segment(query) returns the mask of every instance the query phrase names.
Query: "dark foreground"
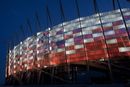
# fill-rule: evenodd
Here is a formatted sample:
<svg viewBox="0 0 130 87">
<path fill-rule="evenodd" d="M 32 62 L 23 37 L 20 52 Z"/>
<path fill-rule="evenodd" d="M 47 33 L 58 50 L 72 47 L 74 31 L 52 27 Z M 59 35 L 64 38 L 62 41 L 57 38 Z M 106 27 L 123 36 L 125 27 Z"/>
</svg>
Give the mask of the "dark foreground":
<svg viewBox="0 0 130 87">
<path fill-rule="evenodd" d="M 20 72 L 10 76 L 7 78 L 6 79 L 6 86 L 12 85 L 13 86 L 23 85 L 24 86 L 37 86 L 38 84 L 38 87 L 42 86 L 64 87 L 69 87 L 73 86 L 80 87 L 122 87 L 126 86 L 130 87 L 130 58 L 124 57 L 126 58 L 124 58 L 117 60 L 111 60 L 111 71 L 108 66 L 108 61 L 90 61 L 89 64 L 83 63 L 79 63 L 67 65 L 63 65 L 52 67 L 38 69 L 30 70 L 24 72 Z"/>
</svg>

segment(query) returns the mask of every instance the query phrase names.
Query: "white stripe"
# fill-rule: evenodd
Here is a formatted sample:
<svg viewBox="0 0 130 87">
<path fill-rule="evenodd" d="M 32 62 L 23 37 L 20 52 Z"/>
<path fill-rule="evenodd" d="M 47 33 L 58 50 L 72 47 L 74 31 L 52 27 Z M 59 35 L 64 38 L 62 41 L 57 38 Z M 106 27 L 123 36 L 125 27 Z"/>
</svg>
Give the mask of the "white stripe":
<svg viewBox="0 0 130 87">
<path fill-rule="evenodd" d="M 74 42 L 69 42 L 71 43 L 65 43 L 65 46 L 69 46 L 74 45 Z"/>
<path fill-rule="evenodd" d="M 38 32 L 37 35 L 43 34 L 42 33 L 42 32 Z"/>
<path fill-rule="evenodd" d="M 87 30 L 83 30 L 83 35 L 90 34 L 92 34 L 92 31 L 90 30 L 85 31 Z"/>
<path fill-rule="evenodd" d="M 66 32 L 65 35 L 70 35 L 74 33 L 72 32 L 71 30 L 70 32 Z"/>
<path fill-rule="evenodd" d="M 31 37 L 29 37 L 25 40 L 29 41 L 29 39 L 32 39 L 32 35 Z"/>
<path fill-rule="evenodd" d="M 130 24 L 130 20 L 127 20 L 126 23 L 129 24 Z"/>
<path fill-rule="evenodd" d="M 116 21 L 123 20 L 122 17 L 119 17 L 112 19 L 112 21 Z"/>
<path fill-rule="evenodd" d="M 107 44 L 112 44 L 117 43 L 117 39 L 109 39 L 111 40 L 106 40 Z"/>
<path fill-rule="evenodd" d="M 104 26 L 102 27 L 111 27 L 112 25 L 112 23 L 107 23 L 102 25 Z"/>
<path fill-rule="evenodd" d="M 73 25 L 72 25 L 68 27 L 66 26 L 64 26 L 64 32 L 70 31 L 73 30 Z"/>
<path fill-rule="evenodd" d="M 125 16 L 130 16 L 130 12 L 126 12 L 122 14 Z"/>
<path fill-rule="evenodd" d="M 130 28 L 130 24 L 126 24 L 128 28 L 129 26 Z"/>
<path fill-rule="evenodd" d="M 102 26 L 89 26 L 91 27 L 83 28 L 83 32 L 85 29 L 87 31 L 94 30 L 101 27 Z"/>
<path fill-rule="evenodd" d="M 37 54 L 41 53 L 39 52 L 41 51 L 37 50 Z"/>
<path fill-rule="evenodd" d="M 75 54 L 75 50 L 68 50 L 70 51 L 66 51 L 66 54 Z"/>
<path fill-rule="evenodd" d="M 37 44 L 37 48 L 42 46 L 42 44 Z"/>
<path fill-rule="evenodd" d="M 32 50 L 28 52 L 29 54 L 33 53 L 33 50 Z"/>
<path fill-rule="evenodd" d="M 124 8 L 120 10 L 124 11 L 122 12 L 129 11 L 129 8 Z"/>
<path fill-rule="evenodd" d="M 110 22 L 114 22 L 117 21 L 122 20 L 122 17 L 117 17 L 115 18 L 114 18 L 110 19 L 112 18 L 106 19 L 102 19 L 102 23 Z"/>
<path fill-rule="evenodd" d="M 113 19 L 117 17 L 120 17 L 122 15 L 118 14 L 110 13 L 112 14 L 108 14 L 105 16 L 101 18 L 105 20 L 109 19 Z"/>
<path fill-rule="evenodd" d="M 84 45 L 82 44 L 80 45 L 75 45 L 75 49 L 85 48 L 84 47 Z"/>
<path fill-rule="evenodd" d="M 37 38 L 37 42 L 40 40 L 38 36 Z"/>
<path fill-rule="evenodd" d="M 88 25 L 86 23 L 82 23 L 81 26 L 82 27 L 86 27 Z"/>
<path fill-rule="evenodd" d="M 64 39 L 63 34 L 59 34 L 61 35 L 56 35 L 56 41 L 59 41 Z"/>
<path fill-rule="evenodd" d="M 104 35 L 101 33 L 95 33 L 94 32 L 93 37 L 99 37 Z"/>
<path fill-rule="evenodd" d="M 110 30 L 110 31 L 105 32 L 105 35 L 111 35 L 115 34 L 114 30 Z"/>
<path fill-rule="evenodd" d="M 113 29 L 118 29 L 125 28 L 125 25 L 123 23 L 122 25 L 118 25 L 113 27 Z"/>
<path fill-rule="evenodd" d="M 70 39 L 65 40 L 65 44 L 66 43 L 74 42 L 74 38 L 70 38 Z"/>
<path fill-rule="evenodd" d="M 30 58 L 29 56 L 29 60 L 32 60 L 33 58 L 33 54 Z"/>
<path fill-rule="evenodd" d="M 75 34 L 74 33 L 74 37 L 81 36 L 83 34 L 80 32 Z"/>
<path fill-rule="evenodd" d="M 59 27 L 58 27 L 54 30 L 57 32 L 61 30 L 63 29 Z"/>
<path fill-rule="evenodd" d="M 77 29 L 80 28 L 80 24 L 78 23 L 77 25 L 73 26 L 73 29 Z"/>
<path fill-rule="evenodd" d="M 24 63 L 24 67 L 27 67 L 29 65 L 25 64 Z"/>
<path fill-rule="evenodd" d="M 49 36 L 55 36 L 56 35 L 56 31 L 52 30 L 49 32 Z"/>
<path fill-rule="evenodd" d="M 16 60 L 14 60 L 14 63 L 16 63 Z"/>
<path fill-rule="evenodd" d="M 61 52 L 65 51 L 65 48 L 61 48 L 57 49 L 57 52 Z"/>
<path fill-rule="evenodd" d="M 52 50 L 52 47 L 49 47 L 49 50 Z"/>
<path fill-rule="evenodd" d="M 93 41 L 95 40 L 92 38 L 88 38 L 90 39 L 84 39 L 84 43 L 94 42 Z"/>
<path fill-rule="evenodd" d="M 100 23 L 100 22 L 99 18 L 94 18 L 90 19 L 86 19 L 85 21 L 81 21 L 81 27 L 85 27 L 95 25 Z"/>
<path fill-rule="evenodd" d="M 120 47 L 119 50 L 119 52 L 126 52 L 130 51 L 130 47 Z"/>
</svg>

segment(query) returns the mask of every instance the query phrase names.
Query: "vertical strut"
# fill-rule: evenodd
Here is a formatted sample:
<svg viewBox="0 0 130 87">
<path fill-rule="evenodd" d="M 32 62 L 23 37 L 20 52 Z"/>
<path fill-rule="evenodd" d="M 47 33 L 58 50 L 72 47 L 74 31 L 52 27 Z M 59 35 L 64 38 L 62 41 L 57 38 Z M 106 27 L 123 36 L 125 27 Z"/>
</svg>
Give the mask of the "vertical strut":
<svg viewBox="0 0 130 87">
<path fill-rule="evenodd" d="M 65 34 L 64 29 L 65 29 L 64 26 L 63 22 L 67 21 L 66 20 L 65 14 L 64 13 L 63 6 L 61 0 L 59 0 L 60 9 L 61 15 L 62 24 L 63 32 L 63 36 L 65 36 L 64 32 Z M 66 47 L 64 42 L 65 49 L 65 53 L 66 65 L 67 70 L 70 81 L 71 80 L 70 69 L 70 63 L 68 61 L 66 53 Z"/>
<path fill-rule="evenodd" d="M 108 56 L 108 65 L 110 77 L 111 81 L 113 81 L 113 76 L 111 66 L 110 57 L 108 49 L 108 45 L 107 44 L 105 35 L 103 26 L 100 14 L 99 15 L 99 11 L 96 0 L 92 0 L 94 1 L 94 7 L 95 11 L 94 9 L 95 13 L 97 13 L 99 17 L 99 21 L 100 21 L 103 34 L 105 43 L 106 45 L 106 49 Z"/>
</svg>

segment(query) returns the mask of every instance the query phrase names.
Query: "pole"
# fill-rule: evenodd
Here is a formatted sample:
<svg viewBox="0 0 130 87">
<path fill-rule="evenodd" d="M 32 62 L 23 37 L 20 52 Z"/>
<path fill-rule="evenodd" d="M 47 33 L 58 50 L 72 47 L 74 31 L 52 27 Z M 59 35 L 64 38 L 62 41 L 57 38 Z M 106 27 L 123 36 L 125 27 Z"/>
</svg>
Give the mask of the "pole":
<svg viewBox="0 0 130 87">
<path fill-rule="evenodd" d="M 113 6 L 114 11 L 116 9 L 115 6 L 115 0 L 112 0 Z"/>
<path fill-rule="evenodd" d="M 62 26 L 63 30 L 65 29 L 63 23 L 64 21 L 65 23 L 66 19 L 64 12 L 63 7 L 61 0 L 59 0 L 60 11 L 61 13 Z M 66 53 L 66 46 L 65 48 L 65 53 L 66 65 L 69 78 L 71 80 L 70 67 L 70 63 L 68 61 Z M 63 31 L 63 36 L 65 36 L 64 32 Z M 65 42 L 64 45 L 65 47 Z"/>
<path fill-rule="evenodd" d="M 80 18 L 81 17 L 80 14 L 80 9 L 79 8 L 78 1 L 76 0 L 75 1 L 77 11 L 78 19 L 79 17 L 80 29 L 81 27 L 82 28 L 81 24 L 82 26 Z M 86 53 L 85 53 L 86 59 L 86 64 L 88 75 L 89 76 L 90 75 L 89 72 L 90 67 L 89 66 L 89 58 L 88 58 Z M 83 30 L 81 29 L 82 37 L 83 40 L 84 40 L 83 34 Z M 83 48 L 85 48 L 84 52 L 86 51 L 87 53 L 87 51 L 86 47 Z M 85 43 L 83 42 L 84 46 L 85 46 Z"/>
<path fill-rule="evenodd" d="M 28 28 L 31 34 L 33 34 L 32 28 L 31 25 L 30 21 L 27 17 L 26 21 L 27 21 Z"/>
<path fill-rule="evenodd" d="M 36 20 L 35 24 L 36 22 L 36 27 L 37 31 L 40 31 L 41 24 L 39 18 L 38 12 L 36 10 L 35 15 Z"/>
<path fill-rule="evenodd" d="M 126 30 L 126 31 L 128 35 L 129 40 L 130 38 L 130 36 L 128 28 L 124 17 L 123 13 L 121 9 L 121 6 L 119 0 L 117 0 L 117 3 L 122 17 Z"/>
<path fill-rule="evenodd" d="M 111 81 L 113 81 L 113 76 L 111 67 L 110 56 L 108 50 L 108 45 L 107 44 L 105 35 L 103 26 L 100 14 L 99 15 L 99 11 L 96 0 L 93 0 L 94 2 L 95 13 L 97 13 L 99 17 L 99 21 L 100 21 L 103 34 L 105 43 L 106 45 L 106 47 L 107 51 L 106 49 L 108 56 L 108 65 L 110 77 Z"/>
<path fill-rule="evenodd" d="M 46 6 L 46 10 L 47 18 L 47 24 L 48 26 L 50 22 L 50 26 L 51 26 L 49 30 L 50 32 L 52 29 L 52 20 L 50 14 L 50 12 L 48 6 Z M 52 66 L 52 68 L 51 75 L 52 73 L 51 78 L 51 83 L 53 83 L 54 71 L 55 73 L 54 69 L 55 70 L 54 68 L 56 67 Z M 49 47 L 48 49 L 50 50 Z M 49 42 L 49 40 L 47 41 Z M 48 37 L 48 39 L 49 39 L 49 38 Z M 49 43 L 49 44 L 50 44 L 51 43 Z M 50 52 L 50 51 L 49 50 L 49 52 Z M 50 63 L 50 60 L 49 61 Z"/>
</svg>

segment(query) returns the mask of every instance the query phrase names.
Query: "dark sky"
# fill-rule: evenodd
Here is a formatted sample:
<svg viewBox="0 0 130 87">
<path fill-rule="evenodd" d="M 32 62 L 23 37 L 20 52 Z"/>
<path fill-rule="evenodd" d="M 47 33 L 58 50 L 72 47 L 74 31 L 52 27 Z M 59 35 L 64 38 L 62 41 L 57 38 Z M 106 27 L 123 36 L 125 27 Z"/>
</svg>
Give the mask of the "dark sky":
<svg viewBox="0 0 130 87">
<path fill-rule="evenodd" d="M 30 31 L 29 30 L 27 27 L 26 18 L 30 19 L 31 25 L 33 30 L 33 34 L 37 32 L 37 31 L 35 28 L 35 17 L 34 15 L 36 11 L 38 12 L 41 24 L 42 29 L 40 30 L 43 31 L 47 26 L 46 12 L 45 9 L 46 5 L 48 5 L 50 11 L 53 24 L 54 25 L 55 25 L 61 22 L 60 12 L 58 0 L 0 0 L 0 84 L 3 84 L 5 80 L 5 65 L 6 59 L 7 45 L 9 41 L 13 41 L 14 37 L 15 39 L 19 39 L 17 38 L 18 36 L 20 39 L 21 40 L 25 39 L 20 31 L 20 25 L 23 25 L 24 27 L 24 31 L 26 34 Z M 65 16 L 67 21 L 77 18 L 77 13 L 74 0 L 61 0 L 63 4 Z M 94 14 L 93 5 L 92 0 L 78 0 L 80 11 L 81 16 L 86 16 Z M 99 9 L 100 9 L 100 12 L 109 11 L 113 9 L 112 4 L 112 0 L 97 0 Z M 121 3 L 121 7 L 129 7 L 130 9 L 130 1 L 129 3 L 125 0 L 119 0 Z M 19 42 L 19 41 L 20 40 L 15 40 L 17 44 Z M 26 35 L 26 37 L 32 34 L 29 33 L 29 35 Z M 117 5 L 116 8 L 118 8 Z M 17 36 L 16 34 L 17 32 Z"/>
</svg>

